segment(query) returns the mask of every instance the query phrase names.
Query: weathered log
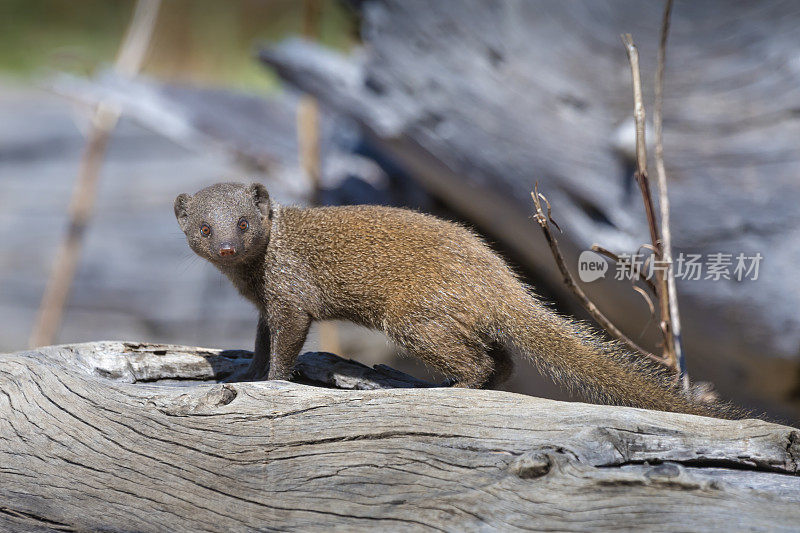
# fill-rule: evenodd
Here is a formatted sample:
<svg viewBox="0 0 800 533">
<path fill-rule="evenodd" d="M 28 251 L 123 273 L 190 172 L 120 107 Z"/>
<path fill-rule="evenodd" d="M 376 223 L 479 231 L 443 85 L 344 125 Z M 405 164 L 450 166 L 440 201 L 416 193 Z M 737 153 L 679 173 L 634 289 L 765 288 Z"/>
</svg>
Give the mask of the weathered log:
<svg viewBox="0 0 800 533">
<path fill-rule="evenodd" d="M 365 49 L 349 57 L 295 39 L 264 50 L 261 57 L 286 81 L 362 124 L 371 139 L 372 151 L 390 158 L 515 255 L 526 267 L 558 289 L 562 280 L 539 233 L 530 225 L 530 194 L 537 180 L 565 234 L 561 238 L 568 260 L 576 265 L 578 253 L 597 243 L 618 252 L 634 253 L 649 238 L 640 199 L 635 192 L 628 153 L 633 151 L 631 78 L 619 33 L 631 32 L 640 50 L 646 102 L 649 106 L 663 3 L 630 0 L 611 2 L 446 1 L 368 0 L 361 3 Z M 724 396 L 800 413 L 797 393 L 800 368 L 800 319 L 795 311 L 800 290 L 794 271 L 800 251 L 800 191 L 796 139 L 800 136 L 798 42 L 795 36 L 800 14 L 790 2 L 772 0 L 756 3 L 676 2 L 669 45 L 664 95 L 664 150 L 670 186 L 675 254 L 732 254 L 732 271 L 738 253 L 763 256 L 759 280 L 739 282 L 735 279 L 678 281 L 689 370 L 694 377 L 713 380 Z M 650 318 L 645 305 L 626 282 L 605 281 L 588 284 L 586 290 L 607 315 L 628 334 L 638 336 Z M 619 133 L 631 127 L 626 145 L 620 146 Z"/>
<path fill-rule="evenodd" d="M 23 530 L 113 530 L 118 531 L 288 529 L 350 530 L 371 527 L 458 531 L 479 529 L 592 530 L 796 530 L 800 517 L 800 430 L 756 420 L 728 421 L 627 408 L 560 402 L 495 391 L 436 388 L 386 369 L 373 369 L 326 354 L 305 354 L 298 368 L 299 379 L 328 387 L 282 382 L 235 383 L 235 374 L 247 365 L 248 352 L 120 342 L 100 342 L 0 355 L 0 528 Z"/>
</svg>

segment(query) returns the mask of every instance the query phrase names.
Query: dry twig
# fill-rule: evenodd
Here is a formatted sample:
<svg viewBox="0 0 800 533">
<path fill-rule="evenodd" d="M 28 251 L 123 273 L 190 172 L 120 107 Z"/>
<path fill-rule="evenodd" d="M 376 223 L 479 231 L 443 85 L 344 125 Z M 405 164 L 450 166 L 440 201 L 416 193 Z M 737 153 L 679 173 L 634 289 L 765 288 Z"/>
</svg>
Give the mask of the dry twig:
<svg viewBox="0 0 800 533">
<path fill-rule="evenodd" d="M 632 281 L 640 281 L 646 284 L 655 296 L 657 292 L 656 287 L 652 280 L 646 277 L 641 269 L 635 268 L 632 269 L 633 277 Z M 620 263 L 621 259 L 618 255 L 603 247 L 597 244 L 592 244 L 591 250 L 595 252 L 610 258 L 616 263 Z"/>
<path fill-rule="evenodd" d="M 606 317 L 586 295 L 575 281 L 568 269 L 557 242 L 548 225 L 553 222 L 550 216 L 550 205 L 546 198 L 538 192 L 538 181 L 534 191 L 531 195 L 535 204 L 536 212 L 535 217 L 542 230 L 561 273 L 565 284 L 575 295 L 583 306 L 600 326 L 610 334 L 625 344 L 631 349 L 648 357 L 661 364 L 666 364 L 664 359 L 644 349 L 623 333 Z M 540 199 L 544 200 L 548 207 L 547 214 L 543 211 Z"/>
<path fill-rule="evenodd" d="M 655 98 L 653 119 L 655 140 L 655 159 L 661 221 L 661 258 L 668 267 L 665 273 L 667 289 L 669 317 L 667 324 L 672 338 L 672 347 L 680 378 L 684 389 L 688 389 L 689 385 L 681 338 L 681 329 L 673 264 L 670 222 L 670 213 L 666 174 L 663 157 L 663 80 L 666 56 L 666 46 L 669 29 L 673 0 L 667 0 L 661 26 L 657 68 L 655 80 Z"/>
<path fill-rule="evenodd" d="M 319 122 L 319 106 L 316 98 L 308 94 L 301 96 L 298 106 L 297 117 L 298 143 L 300 163 L 310 183 L 311 195 L 311 204 L 316 205 L 320 204 L 322 191 Z M 303 33 L 305 38 L 312 40 L 317 38 L 322 7 L 321 0 L 305 0 L 303 18 Z M 334 322 L 321 322 L 318 327 L 321 350 L 341 354 L 341 346 L 338 328 Z"/>
<path fill-rule="evenodd" d="M 321 186 L 321 176 L 319 130 L 319 110 L 317 101 L 312 95 L 305 94 L 300 97 L 297 115 L 297 127 L 300 163 L 310 182 L 311 192 L 311 204 L 318 204 L 320 200 Z M 319 0 L 305 0 L 303 16 L 303 33 L 305 38 L 312 40 L 317 37 L 321 7 Z"/>
<path fill-rule="evenodd" d="M 634 118 L 636 129 L 636 157 L 637 165 L 635 176 L 641 192 L 655 257 L 664 266 L 662 241 L 656 216 L 647 171 L 647 162 L 645 132 L 645 113 L 642 94 L 642 88 L 637 49 L 630 34 L 623 34 L 622 41 L 625 46 L 631 68 L 634 97 Z M 656 293 L 659 304 L 660 318 L 660 327 L 663 337 L 663 357 L 669 366 L 682 375 L 675 349 L 675 342 L 671 320 L 669 290 L 664 268 L 654 268 Z"/>
<path fill-rule="evenodd" d="M 662 106 L 663 76 L 667 37 L 673 0 L 667 0 L 661 29 L 656 86 L 656 101 L 654 117 L 656 142 L 656 160 L 660 201 L 661 231 L 656 215 L 647 172 L 647 159 L 645 135 L 645 110 L 643 102 L 638 52 L 630 34 L 623 34 L 622 38 L 630 63 L 634 96 L 634 118 L 636 134 L 636 170 L 635 175 L 642 197 L 652 244 L 641 245 L 653 252 L 642 268 L 634 268 L 632 281 L 642 281 L 652 290 L 658 301 L 660 316 L 660 327 L 663 337 L 663 356 L 658 356 L 643 349 L 617 329 L 586 296 L 577 284 L 567 268 L 557 243 L 549 228 L 552 221 L 550 204 L 544 196 L 538 193 L 538 183 L 532 196 L 536 207 L 536 218 L 542 228 L 565 283 L 579 299 L 584 307 L 604 329 L 636 351 L 675 370 L 682 381 L 683 389 L 688 390 L 689 384 L 680 339 L 680 328 L 671 250 L 671 235 L 669 227 L 669 208 L 663 159 L 662 130 Z M 634 289 L 644 298 L 653 316 L 655 310 L 652 300 L 644 289 L 634 285 Z M 598 245 L 593 245 L 592 250 L 619 262 L 619 256 Z M 654 268 L 655 282 L 645 276 L 643 272 L 648 264 L 655 266 L 658 261 L 658 268 Z M 540 198 L 547 203 L 547 216 L 543 211 Z"/>
<path fill-rule="evenodd" d="M 52 344 L 60 326 L 64 310 L 74 278 L 85 232 L 92 212 L 103 159 L 111 133 L 117 124 L 120 114 L 119 110 L 105 102 L 100 102 L 95 109 L 85 150 L 82 156 L 78 178 L 73 191 L 70 208 L 70 220 L 66 235 L 57 252 L 29 343 L 31 347 Z M 160 0 L 138 0 L 133 17 L 114 65 L 115 70 L 124 76 L 133 76 L 139 71 L 149 44 L 159 8 Z"/>
</svg>

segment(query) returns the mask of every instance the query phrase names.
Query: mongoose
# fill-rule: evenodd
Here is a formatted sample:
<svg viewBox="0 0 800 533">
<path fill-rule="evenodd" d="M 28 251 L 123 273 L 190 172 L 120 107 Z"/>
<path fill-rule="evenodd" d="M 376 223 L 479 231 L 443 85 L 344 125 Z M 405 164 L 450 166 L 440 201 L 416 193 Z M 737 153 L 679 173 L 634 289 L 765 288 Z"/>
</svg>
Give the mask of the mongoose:
<svg viewBox="0 0 800 533">
<path fill-rule="evenodd" d="M 220 183 L 201 190 L 194 195 L 180 194 L 174 202 L 174 212 L 191 248 L 228 276 L 240 293 L 259 309 L 254 357 L 245 377 L 249 379 L 289 379 L 312 320 L 341 319 L 379 330 L 408 352 L 450 377 L 458 387 L 494 387 L 508 378 L 513 368 L 511 354 L 515 349 L 531 359 L 539 368 L 589 400 L 651 409 L 735 418 L 744 414 L 725 404 L 711 405 L 690 400 L 674 387 L 668 374 L 654 365 L 625 352 L 617 343 L 605 341 L 587 326 L 552 312 L 478 236 L 460 225 L 410 210 L 367 205 L 305 208 L 284 206 L 272 201 L 263 184 Z"/>
</svg>

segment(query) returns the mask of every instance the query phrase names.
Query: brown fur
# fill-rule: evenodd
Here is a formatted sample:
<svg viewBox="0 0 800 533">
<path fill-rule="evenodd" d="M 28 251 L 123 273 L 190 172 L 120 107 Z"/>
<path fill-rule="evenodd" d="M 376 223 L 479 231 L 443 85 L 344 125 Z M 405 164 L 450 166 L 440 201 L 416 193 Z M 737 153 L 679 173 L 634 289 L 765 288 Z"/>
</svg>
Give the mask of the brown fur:
<svg viewBox="0 0 800 533">
<path fill-rule="evenodd" d="M 372 206 L 301 208 L 280 206 L 271 202 L 264 186 L 224 183 L 205 188 L 193 196 L 178 195 L 174 211 L 192 249 L 216 265 L 260 311 L 254 360 L 248 372 L 249 378 L 288 379 L 312 321 L 342 319 L 381 331 L 411 354 L 455 379 L 457 387 L 495 387 L 511 374 L 513 367 L 509 350 L 515 348 L 534 361 L 539 368 L 591 400 L 646 408 L 734 418 L 744 414 L 725 405 L 694 404 L 671 385 L 670 379 L 661 369 L 625 352 L 616 343 L 604 341 L 587 327 L 551 312 L 475 234 L 458 225 L 409 210 Z M 235 255 L 219 256 L 223 245 L 237 249 Z M 212 228 L 209 237 L 200 233 L 203 223 Z M 247 231 L 237 227 L 243 217 L 249 224 Z"/>
</svg>

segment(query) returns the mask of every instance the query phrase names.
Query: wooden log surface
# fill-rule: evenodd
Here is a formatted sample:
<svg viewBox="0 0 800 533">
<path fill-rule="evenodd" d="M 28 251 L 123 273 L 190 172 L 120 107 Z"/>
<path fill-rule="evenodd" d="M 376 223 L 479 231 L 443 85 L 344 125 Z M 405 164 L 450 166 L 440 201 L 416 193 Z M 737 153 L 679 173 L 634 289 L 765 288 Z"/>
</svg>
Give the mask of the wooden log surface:
<svg viewBox="0 0 800 533">
<path fill-rule="evenodd" d="M 436 388 L 387 368 L 374 369 L 327 354 L 304 354 L 297 368 L 298 382 L 235 382 L 236 374 L 247 365 L 250 353 L 141 343 L 99 342 L 0 355 L 0 529 L 152 531 L 215 530 L 347 530 L 373 528 L 456 531 L 501 529 L 566 530 L 797 530 L 800 518 L 800 430 L 757 420 L 729 421 L 627 408 L 552 401 L 497 391 Z"/>
</svg>

